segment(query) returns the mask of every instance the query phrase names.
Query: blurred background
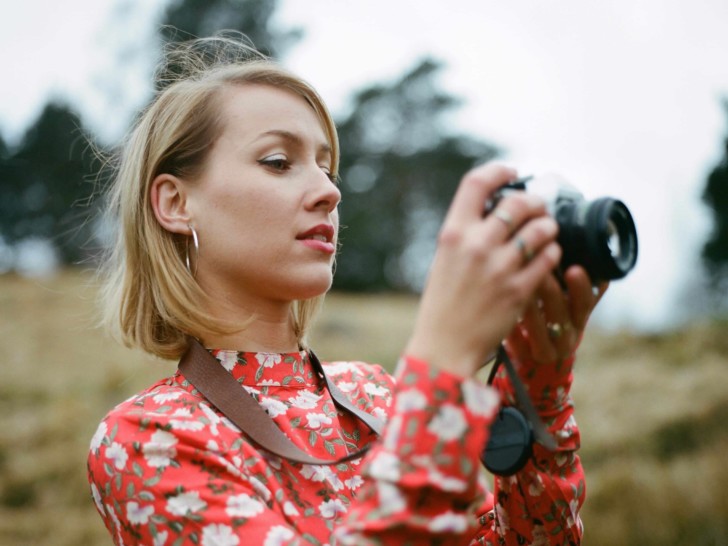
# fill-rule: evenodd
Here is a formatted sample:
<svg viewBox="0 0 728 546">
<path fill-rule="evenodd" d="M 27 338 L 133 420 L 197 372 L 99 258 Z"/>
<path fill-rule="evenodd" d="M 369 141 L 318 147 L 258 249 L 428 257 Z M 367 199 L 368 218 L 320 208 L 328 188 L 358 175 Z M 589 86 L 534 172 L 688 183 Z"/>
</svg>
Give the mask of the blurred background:
<svg viewBox="0 0 728 546">
<path fill-rule="evenodd" d="M 462 174 L 473 165 L 494 158 L 514 164 L 522 174 L 560 172 L 591 199 L 607 195 L 623 199 L 634 215 L 640 239 L 639 265 L 626 279 L 614 283 L 595 316 L 580 352 L 575 389 L 588 482 L 585 544 L 728 544 L 728 468 L 722 455 L 728 447 L 728 319 L 728 24 L 728 4 L 721 0 L 621 0 L 610 3 L 448 0 L 342 2 L 333 0 L 66 0 L 30 0 L 0 7 L 0 46 L 5 66 L 0 98 L 0 409 L 0 544 L 105 544 L 109 542 L 87 490 L 84 466 L 88 442 L 100 418 L 114 405 L 175 367 L 120 347 L 95 328 L 94 261 L 110 227 L 97 217 L 106 175 L 92 148 L 113 153 L 136 114 L 153 97 L 153 71 L 164 43 L 232 28 L 245 32 L 258 47 L 313 83 L 335 113 L 342 146 L 342 243 L 335 288 L 315 333 L 315 346 L 326 359 L 356 358 L 393 365 L 406 339 L 443 213 Z"/>
</svg>

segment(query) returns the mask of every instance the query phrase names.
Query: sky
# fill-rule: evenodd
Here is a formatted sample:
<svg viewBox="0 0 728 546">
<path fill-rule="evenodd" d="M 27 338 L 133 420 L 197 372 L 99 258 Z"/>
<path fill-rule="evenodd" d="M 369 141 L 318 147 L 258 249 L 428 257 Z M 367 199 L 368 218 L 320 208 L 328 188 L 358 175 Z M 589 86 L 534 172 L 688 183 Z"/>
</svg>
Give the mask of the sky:
<svg viewBox="0 0 728 546">
<path fill-rule="evenodd" d="M 285 28 L 302 27 L 305 38 L 291 48 L 282 63 L 315 84 L 336 115 L 346 114 L 353 92 L 375 82 L 391 82 L 427 54 L 446 63 L 439 82 L 445 90 L 463 98 L 464 104 L 449 122 L 453 131 L 485 138 L 505 150 L 503 159 L 525 174 L 556 172 L 568 179 L 590 199 L 607 196 L 623 199 L 634 215 L 641 245 L 638 265 L 626 279 L 614 282 L 594 319 L 605 327 L 653 330 L 678 325 L 689 317 L 686 294 L 700 276 L 699 252 L 711 226 L 709 212 L 699 200 L 708 173 L 720 158 L 728 122 L 721 100 L 728 95 L 728 3 L 724 0 L 615 0 L 607 3 L 578 0 L 447 0 L 366 0 L 282 0 L 275 22 Z M 15 141 L 50 96 L 69 97 L 102 138 L 115 139 L 124 129 L 130 112 L 143 103 L 149 90 L 151 33 L 163 0 L 65 0 L 25 0 L 0 6 L 0 50 L 3 54 L 6 83 L 0 90 L 0 131 L 6 140 Z"/>
</svg>

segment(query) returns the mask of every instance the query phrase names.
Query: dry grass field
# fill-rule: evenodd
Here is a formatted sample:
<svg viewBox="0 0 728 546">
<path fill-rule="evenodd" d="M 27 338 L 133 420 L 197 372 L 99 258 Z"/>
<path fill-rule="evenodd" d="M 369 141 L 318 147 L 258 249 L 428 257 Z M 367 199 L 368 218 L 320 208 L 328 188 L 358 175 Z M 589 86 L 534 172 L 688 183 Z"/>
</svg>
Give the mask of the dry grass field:
<svg viewBox="0 0 728 546">
<path fill-rule="evenodd" d="M 588 498 L 584 513 L 587 545 L 728 545 L 728 324 L 710 323 L 662 336 L 605 335 L 592 330 L 580 350 L 575 391 L 583 437 L 582 455 L 587 469 Z M 7 276 L 0 278 L 0 545 L 98 545 L 110 543 L 88 493 L 85 476 L 86 448 L 100 418 L 114 404 L 174 369 L 173 363 L 154 360 L 121 347 L 93 328 L 94 294 L 86 275 L 71 271 L 50 280 L 36 281 Z M 414 299 L 402 297 L 331 296 L 314 337 L 318 353 L 327 359 L 352 357 L 392 364 L 403 344 L 414 313 Z"/>
</svg>

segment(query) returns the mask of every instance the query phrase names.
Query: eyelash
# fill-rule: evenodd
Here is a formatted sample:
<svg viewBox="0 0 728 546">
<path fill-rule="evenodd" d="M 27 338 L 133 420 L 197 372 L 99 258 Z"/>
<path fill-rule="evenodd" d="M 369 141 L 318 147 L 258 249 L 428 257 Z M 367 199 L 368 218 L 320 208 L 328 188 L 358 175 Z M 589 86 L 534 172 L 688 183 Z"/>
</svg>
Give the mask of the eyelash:
<svg viewBox="0 0 728 546">
<path fill-rule="evenodd" d="M 274 158 L 270 159 L 263 159 L 258 161 L 259 164 L 266 167 L 271 168 L 279 172 L 284 172 L 290 169 L 291 165 L 288 160 L 281 158 Z M 322 170 L 333 184 L 338 185 L 341 179 L 336 175 L 323 168 Z"/>
</svg>

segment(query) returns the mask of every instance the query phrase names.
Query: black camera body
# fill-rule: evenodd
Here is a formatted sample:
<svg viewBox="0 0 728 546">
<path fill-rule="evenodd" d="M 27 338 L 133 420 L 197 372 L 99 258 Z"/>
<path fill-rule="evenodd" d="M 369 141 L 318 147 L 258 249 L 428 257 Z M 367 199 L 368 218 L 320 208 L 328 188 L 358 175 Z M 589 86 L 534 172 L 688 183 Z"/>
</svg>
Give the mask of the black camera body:
<svg viewBox="0 0 728 546">
<path fill-rule="evenodd" d="M 546 201 L 547 209 L 559 226 L 558 242 L 563 252 L 559 270 L 563 272 L 571 265 L 581 265 L 586 269 L 593 283 L 623 278 L 635 267 L 638 251 L 638 241 L 635 223 L 629 210 L 622 201 L 608 196 L 589 201 L 573 186 L 555 174 L 519 179 L 500 188 L 486 204 L 486 213 L 493 209 L 502 197 L 513 191 L 529 191 L 541 196 Z"/>
</svg>

